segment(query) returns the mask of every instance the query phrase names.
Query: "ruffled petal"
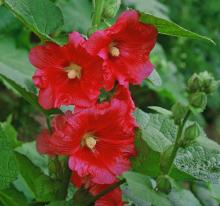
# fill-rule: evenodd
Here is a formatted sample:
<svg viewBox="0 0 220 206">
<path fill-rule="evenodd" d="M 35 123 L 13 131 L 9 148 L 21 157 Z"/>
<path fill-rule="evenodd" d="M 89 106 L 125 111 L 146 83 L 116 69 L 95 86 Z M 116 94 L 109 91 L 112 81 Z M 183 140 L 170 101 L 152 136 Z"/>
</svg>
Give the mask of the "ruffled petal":
<svg viewBox="0 0 220 206">
<path fill-rule="evenodd" d="M 46 45 L 42 46 L 37 46 L 31 49 L 30 53 L 29 54 L 29 59 L 31 63 L 31 64 L 40 69 L 51 68 L 60 67 L 64 62 L 65 57 L 65 53 L 62 48 L 62 47 L 53 43 L 46 43 Z"/>
</svg>

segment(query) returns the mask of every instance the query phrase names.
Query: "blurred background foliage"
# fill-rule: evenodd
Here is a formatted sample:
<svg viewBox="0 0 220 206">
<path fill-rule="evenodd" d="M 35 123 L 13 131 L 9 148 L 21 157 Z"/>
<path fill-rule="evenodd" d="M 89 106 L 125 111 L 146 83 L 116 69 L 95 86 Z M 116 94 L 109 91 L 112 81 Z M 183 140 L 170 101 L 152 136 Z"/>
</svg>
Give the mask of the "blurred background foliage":
<svg viewBox="0 0 220 206">
<path fill-rule="evenodd" d="M 220 29 L 219 25 L 220 19 L 220 15 L 219 11 L 220 5 L 220 1 L 212 0 L 207 1 L 203 0 L 185 0 L 181 1 L 163 0 L 124 0 L 120 10 L 128 8 L 133 8 L 150 13 L 163 18 L 169 19 L 188 29 L 210 37 L 216 42 L 216 46 L 201 41 L 188 39 L 162 36 L 158 36 L 158 42 L 151 55 L 152 61 L 162 80 L 162 86 L 158 87 L 153 85 L 147 80 L 143 82 L 142 86 L 131 86 L 132 95 L 137 106 L 146 111 L 149 106 L 155 105 L 170 109 L 171 105 L 178 100 L 182 102 L 186 101 L 185 87 L 185 83 L 188 77 L 195 72 L 207 70 L 218 78 L 220 75 L 220 60 L 219 56 L 220 50 Z M 7 72 L 14 70 L 11 78 L 21 83 L 25 87 L 31 89 L 36 92 L 31 81 L 31 77 L 35 69 L 28 63 L 28 53 L 29 49 L 38 43 L 41 43 L 39 39 L 22 25 L 18 21 L 5 7 L 0 6 L 0 70 L 2 64 L 7 65 Z M 4 121 L 11 114 L 13 118 L 13 124 L 18 131 L 19 137 L 25 141 L 30 141 L 34 139 L 37 133 L 45 124 L 40 114 L 31 106 L 22 99 L 9 85 L 0 83 L 0 121 Z M 92 4 L 90 0 L 53 0 L 60 8 L 64 16 L 64 26 L 53 35 L 61 34 L 64 38 L 67 33 L 76 30 L 86 35 L 91 24 L 91 18 Z M 197 117 L 200 121 L 201 125 L 205 127 L 208 135 L 217 141 L 220 141 L 220 90 L 209 98 L 209 105 L 204 114 Z"/>
</svg>

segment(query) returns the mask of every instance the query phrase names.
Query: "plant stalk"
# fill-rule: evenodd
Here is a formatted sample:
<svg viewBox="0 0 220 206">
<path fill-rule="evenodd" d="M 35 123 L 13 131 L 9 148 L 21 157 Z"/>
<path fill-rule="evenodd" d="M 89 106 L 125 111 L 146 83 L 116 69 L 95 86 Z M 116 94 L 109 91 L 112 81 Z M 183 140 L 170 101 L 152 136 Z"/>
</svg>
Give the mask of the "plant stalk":
<svg viewBox="0 0 220 206">
<path fill-rule="evenodd" d="M 184 128 L 186 122 L 190 114 L 190 110 L 188 110 L 182 122 L 179 126 L 178 130 L 177 135 L 173 149 L 170 156 L 168 160 L 167 166 L 164 172 L 164 174 L 169 174 L 171 170 L 173 163 L 177 154 L 178 150 L 180 146 L 180 142 Z"/>
<path fill-rule="evenodd" d="M 93 28 L 97 28 L 100 25 L 103 11 L 105 2 L 105 0 L 93 0 L 93 6 L 94 12 L 92 18 L 92 26 Z"/>
</svg>

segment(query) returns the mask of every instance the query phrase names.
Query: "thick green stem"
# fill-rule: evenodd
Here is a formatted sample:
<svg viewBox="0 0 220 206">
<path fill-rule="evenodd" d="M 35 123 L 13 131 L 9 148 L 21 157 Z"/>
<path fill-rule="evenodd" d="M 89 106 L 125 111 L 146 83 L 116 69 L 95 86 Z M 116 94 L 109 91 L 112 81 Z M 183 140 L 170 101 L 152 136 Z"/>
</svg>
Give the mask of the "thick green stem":
<svg viewBox="0 0 220 206">
<path fill-rule="evenodd" d="M 169 174 L 171 170 L 173 163 L 177 153 L 180 146 L 180 142 L 184 128 L 186 122 L 190 114 L 190 110 L 188 110 L 182 122 L 179 126 L 178 130 L 177 135 L 173 149 L 167 163 L 167 165 L 165 169 L 164 174 Z"/>
<path fill-rule="evenodd" d="M 105 2 L 105 0 L 93 0 L 94 14 L 93 12 L 92 20 L 92 24 L 93 28 L 95 28 L 99 26 L 100 25 L 103 11 Z"/>
</svg>

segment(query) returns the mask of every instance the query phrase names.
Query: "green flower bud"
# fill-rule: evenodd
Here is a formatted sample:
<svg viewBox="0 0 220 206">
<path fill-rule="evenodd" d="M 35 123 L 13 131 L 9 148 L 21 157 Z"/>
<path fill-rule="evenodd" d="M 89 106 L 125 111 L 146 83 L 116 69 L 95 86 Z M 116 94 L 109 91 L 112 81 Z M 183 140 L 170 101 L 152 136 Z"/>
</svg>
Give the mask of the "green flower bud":
<svg viewBox="0 0 220 206">
<path fill-rule="evenodd" d="M 119 9 L 121 2 L 121 0 L 106 0 L 104 8 L 103 15 L 106 18 L 111 18 L 115 17 L 115 16 L 117 13 Z"/>
<path fill-rule="evenodd" d="M 162 175 L 158 177 L 157 180 L 157 186 L 158 190 L 167 194 L 171 191 L 172 188 L 170 180 L 168 176 L 166 176 Z"/>
<path fill-rule="evenodd" d="M 188 109 L 187 106 L 182 105 L 182 104 L 178 102 L 174 104 L 172 108 L 171 107 L 172 114 L 175 124 L 179 125 L 181 122 L 181 121 L 184 117 Z"/>
<path fill-rule="evenodd" d="M 203 111 L 205 108 L 207 104 L 207 95 L 203 92 L 197 92 L 195 93 L 190 95 L 189 97 L 189 101 L 192 106 L 197 109 L 201 109 Z"/>
<path fill-rule="evenodd" d="M 195 92 L 200 91 L 202 83 L 201 79 L 200 78 L 197 74 L 193 74 L 189 80 L 188 81 L 188 85 L 187 83 L 188 90 L 190 93 L 194 93 Z"/>
<path fill-rule="evenodd" d="M 193 123 L 186 128 L 184 132 L 184 138 L 183 142 L 184 140 L 183 144 L 186 145 L 186 144 L 188 145 L 192 143 L 195 139 L 199 137 L 201 130 L 200 132 L 200 128 L 199 125 L 195 122 Z"/>
</svg>

